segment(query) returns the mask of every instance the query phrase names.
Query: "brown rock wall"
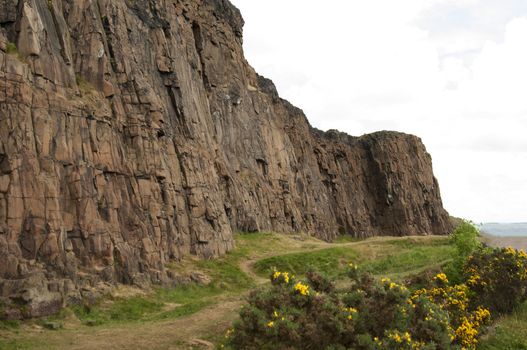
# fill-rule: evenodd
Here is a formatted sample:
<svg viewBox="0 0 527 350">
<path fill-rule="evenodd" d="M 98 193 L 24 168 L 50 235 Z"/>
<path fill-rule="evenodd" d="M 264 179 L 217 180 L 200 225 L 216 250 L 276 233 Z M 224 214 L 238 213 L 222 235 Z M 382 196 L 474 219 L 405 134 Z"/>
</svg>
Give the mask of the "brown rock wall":
<svg viewBox="0 0 527 350">
<path fill-rule="evenodd" d="M 335 131 L 325 133 L 312 128 L 301 111 L 279 97 L 272 82 L 256 74 L 244 59 L 242 48 L 242 17 L 227 0 L 117 0 L 0 0 L 0 195 L 0 297 L 6 302 L 26 305 L 24 318 L 50 313 L 65 303 L 88 299 L 109 284 L 124 283 L 141 285 L 171 282 L 164 265 L 191 253 L 204 258 L 219 256 L 233 247 L 233 231 L 270 230 L 284 232 L 307 232 L 329 240 L 341 233 L 361 237 L 380 235 L 443 234 L 451 229 L 432 170 L 430 157 L 418 137 L 390 132 L 354 137 Z M 16 43 L 18 52 L 8 52 L 8 42 Z"/>
</svg>

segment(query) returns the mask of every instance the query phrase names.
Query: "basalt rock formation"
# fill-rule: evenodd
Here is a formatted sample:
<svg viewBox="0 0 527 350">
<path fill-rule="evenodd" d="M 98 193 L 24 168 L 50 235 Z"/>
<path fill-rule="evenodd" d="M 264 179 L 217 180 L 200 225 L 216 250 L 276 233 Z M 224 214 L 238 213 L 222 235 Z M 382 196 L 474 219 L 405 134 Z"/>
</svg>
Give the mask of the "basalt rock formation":
<svg viewBox="0 0 527 350">
<path fill-rule="evenodd" d="M 191 254 L 206 258 L 218 256 L 233 248 L 233 231 L 307 232 L 329 241 L 341 233 L 355 236 L 444 234 L 450 230 L 448 215 L 442 206 L 438 185 L 432 173 L 431 159 L 418 137 L 394 132 L 381 132 L 356 138 L 336 131 L 324 132 L 311 128 L 302 111 L 279 97 L 273 82 L 255 73 L 243 57 L 242 44 L 243 20 L 238 10 L 226 0 L 0 0 L 0 296 L 5 314 L 13 318 L 41 316 L 89 297 L 102 285 L 168 283 L 176 278 L 165 265 Z"/>
</svg>

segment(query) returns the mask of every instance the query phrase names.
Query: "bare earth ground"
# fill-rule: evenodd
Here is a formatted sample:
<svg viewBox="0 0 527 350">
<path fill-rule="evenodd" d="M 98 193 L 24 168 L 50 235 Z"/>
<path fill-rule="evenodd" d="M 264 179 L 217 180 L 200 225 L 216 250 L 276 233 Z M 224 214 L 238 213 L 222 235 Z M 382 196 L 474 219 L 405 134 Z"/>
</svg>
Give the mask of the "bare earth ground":
<svg viewBox="0 0 527 350">
<path fill-rule="evenodd" d="M 28 337 L 36 337 L 41 332 L 46 332 L 45 340 L 41 348 L 46 349 L 94 350 L 103 349 L 175 349 L 206 349 L 212 346 L 206 346 L 206 342 L 195 339 L 196 335 L 222 332 L 228 328 L 237 314 L 244 298 L 238 298 L 234 300 L 227 300 L 188 316 L 164 322 L 154 322 L 150 323 L 100 327 L 74 327 L 58 332 L 51 332 L 43 330 L 26 330 Z M 21 349 L 26 348 L 22 344 Z"/>
<path fill-rule="evenodd" d="M 159 349 L 214 349 L 213 344 L 202 339 L 213 340 L 217 334 L 222 334 L 231 326 L 247 296 L 246 292 L 232 296 L 220 296 L 213 305 L 190 315 L 165 321 L 139 322 L 121 324 L 107 325 L 100 327 L 89 327 L 82 325 L 74 315 L 64 320 L 64 329 L 57 331 L 50 331 L 35 325 L 24 325 L 17 331 L 0 331 L 0 348 L 3 340 L 12 340 L 8 345 L 8 349 L 62 349 L 81 350 L 146 349 L 150 350 Z M 302 242 L 297 240 L 287 238 L 285 243 L 283 235 L 279 240 L 290 249 L 251 255 L 248 259 L 240 261 L 239 268 L 255 281 L 259 287 L 268 281 L 254 272 L 252 267 L 258 260 L 274 256 L 304 251 L 313 251 L 338 246 L 343 247 L 355 247 L 374 258 L 378 253 L 373 249 L 376 244 L 386 240 L 408 239 L 412 237 L 380 237 L 357 242 L 335 244 L 310 240 Z M 434 239 L 433 235 L 428 237 L 415 237 L 416 240 L 427 239 Z"/>
<path fill-rule="evenodd" d="M 517 249 L 521 249 L 527 252 L 527 237 L 504 237 L 491 235 L 482 233 L 482 241 L 490 246 L 495 247 L 511 247 Z"/>
<path fill-rule="evenodd" d="M 212 349 L 212 345 L 195 337 L 222 333 L 231 325 L 244 301 L 244 295 L 220 300 L 215 304 L 191 315 L 167 321 L 142 323 L 136 323 L 113 325 L 107 325 L 103 327 L 89 327 L 83 326 L 73 320 L 65 323 L 63 331 L 50 331 L 35 327 L 24 327 L 19 331 L 24 334 L 23 339 L 18 339 L 13 347 L 15 349 L 60 349 L 83 350 L 116 349 L 165 349 L 169 350 L 184 349 Z M 14 335 L 0 332 L 0 337 L 12 338 Z"/>
</svg>

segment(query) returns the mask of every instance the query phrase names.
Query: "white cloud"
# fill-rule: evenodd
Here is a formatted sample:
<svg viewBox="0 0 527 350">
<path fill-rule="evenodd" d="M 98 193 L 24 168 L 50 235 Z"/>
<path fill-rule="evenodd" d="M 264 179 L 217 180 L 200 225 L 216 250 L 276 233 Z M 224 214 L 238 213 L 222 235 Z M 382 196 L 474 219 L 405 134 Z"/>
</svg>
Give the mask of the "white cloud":
<svg viewBox="0 0 527 350">
<path fill-rule="evenodd" d="M 434 159 L 434 167 L 441 186 L 444 202 L 451 214 L 479 221 L 527 221 L 527 97 L 527 16 L 527 7 L 518 0 L 504 0 L 500 2 L 489 0 L 415 0 L 329 1 L 299 0 L 258 2 L 235 0 L 246 20 L 244 44 L 248 61 L 262 74 L 274 80 L 281 95 L 303 109 L 314 126 L 324 129 L 335 128 L 357 135 L 381 129 L 391 129 L 420 135 Z"/>
</svg>

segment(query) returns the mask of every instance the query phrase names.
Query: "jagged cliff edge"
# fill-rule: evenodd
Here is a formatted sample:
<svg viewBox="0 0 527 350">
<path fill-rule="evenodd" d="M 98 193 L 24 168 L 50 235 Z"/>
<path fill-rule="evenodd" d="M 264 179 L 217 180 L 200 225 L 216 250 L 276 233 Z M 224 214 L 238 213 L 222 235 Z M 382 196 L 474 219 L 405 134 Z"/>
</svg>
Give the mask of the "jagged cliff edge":
<svg viewBox="0 0 527 350">
<path fill-rule="evenodd" d="M 306 232 L 328 240 L 342 233 L 357 236 L 445 234 L 451 228 L 431 167 L 431 160 L 419 138 L 401 133 L 381 132 L 356 138 L 336 131 L 324 132 L 311 128 L 302 111 L 279 97 L 273 83 L 255 73 L 244 59 L 242 48 L 243 20 L 238 10 L 226 0 L 0 0 L 0 296 L 5 316 L 16 318 L 46 315 L 67 304 L 95 297 L 104 286 L 120 283 L 147 285 L 151 283 L 173 283 L 178 280 L 165 265 L 190 253 L 206 258 L 221 255 L 233 247 L 233 230 L 252 231 Z"/>
</svg>

